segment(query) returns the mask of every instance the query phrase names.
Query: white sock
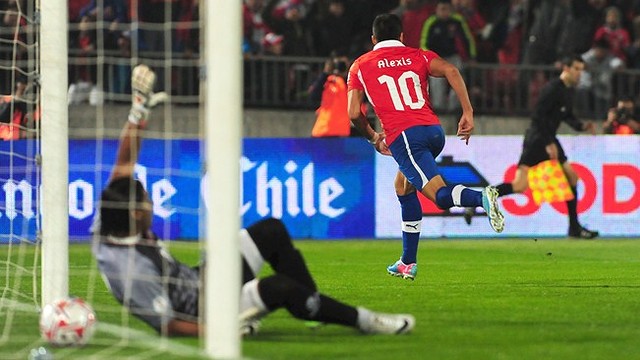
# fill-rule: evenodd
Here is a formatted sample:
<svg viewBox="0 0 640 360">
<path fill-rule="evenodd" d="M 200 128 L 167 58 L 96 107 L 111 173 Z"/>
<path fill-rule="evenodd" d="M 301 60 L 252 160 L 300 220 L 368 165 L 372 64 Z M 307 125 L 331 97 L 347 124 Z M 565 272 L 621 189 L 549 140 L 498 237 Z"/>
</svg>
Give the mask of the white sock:
<svg viewBox="0 0 640 360">
<path fill-rule="evenodd" d="M 357 321 L 357 325 L 359 329 L 364 330 L 369 329 L 372 320 L 373 314 L 373 312 L 367 309 L 362 307 L 358 307 L 357 310 L 358 314 Z"/>
<path fill-rule="evenodd" d="M 240 311 L 241 317 L 245 312 L 250 313 L 254 312 L 259 313 L 265 313 L 269 311 L 261 298 L 258 289 L 258 279 L 254 279 L 242 285 L 240 300 Z"/>
</svg>

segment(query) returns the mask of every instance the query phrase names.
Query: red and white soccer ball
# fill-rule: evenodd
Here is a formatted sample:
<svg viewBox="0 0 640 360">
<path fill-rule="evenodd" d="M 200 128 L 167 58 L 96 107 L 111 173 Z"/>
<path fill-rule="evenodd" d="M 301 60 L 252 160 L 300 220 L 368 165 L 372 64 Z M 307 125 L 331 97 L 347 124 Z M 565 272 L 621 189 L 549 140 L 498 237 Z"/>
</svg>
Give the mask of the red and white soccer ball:
<svg viewBox="0 0 640 360">
<path fill-rule="evenodd" d="M 74 297 L 68 297 L 53 302 L 44 306 L 40 318 L 40 331 L 43 338 L 52 345 L 59 346 L 81 346 L 85 344 L 90 340 L 94 333 L 97 320 L 95 313 L 90 305 L 80 298 Z"/>
</svg>

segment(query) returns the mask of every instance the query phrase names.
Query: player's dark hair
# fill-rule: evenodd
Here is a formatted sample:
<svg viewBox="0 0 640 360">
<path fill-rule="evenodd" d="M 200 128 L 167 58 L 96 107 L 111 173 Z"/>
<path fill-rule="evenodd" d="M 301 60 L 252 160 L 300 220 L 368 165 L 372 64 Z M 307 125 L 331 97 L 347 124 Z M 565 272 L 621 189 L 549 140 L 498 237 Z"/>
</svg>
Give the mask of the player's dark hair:
<svg viewBox="0 0 640 360">
<path fill-rule="evenodd" d="M 377 41 L 392 40 L 399 40 L 402 32 L 402 23 L 400 19 L 397 15 L 385 13 L 377 16 L 374 20 L 372 30 L 374 36 L 376 37 Z"/>
<path fill-rule="evenodd" d="M 563 66 L 571 67 L 572 66 L 574 62 L 582 63 L 586 63 L 585 62 L 581 55 L 577 54 L 573 54 L 575 55 L 569 55 L 562 58 L 561 62 Z"/>
<path fill-rule="evenodd" d="M 130 215 L 130 211 L 139 208 L 139 204 L 144 201 L 144 195 L 145 191 L 140 181 L 136 180 L 131 177 L 121 177 L 112 180 L 102 192 L 100 200 L 100 235 L 118 235 L 129 234 L 133 220 Z"/>
</svg>

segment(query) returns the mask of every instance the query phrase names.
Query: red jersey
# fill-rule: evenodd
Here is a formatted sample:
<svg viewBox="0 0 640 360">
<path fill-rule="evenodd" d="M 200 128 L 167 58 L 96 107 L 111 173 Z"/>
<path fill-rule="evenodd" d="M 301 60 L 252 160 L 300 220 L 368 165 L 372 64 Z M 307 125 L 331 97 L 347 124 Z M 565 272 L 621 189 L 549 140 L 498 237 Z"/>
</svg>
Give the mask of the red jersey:
<svg viewBox="0 0 640 360">
<path fill-rule="evenodd" d="M 386 40 L 376 44 L 373 50 L 359 57 L 351 66 L 348 78 L 348 90 L 360 90 L 365 92 L 374 110 L 380 121 L 385 134 L 387 144 L 391 144 L 405 129 L 419 125 L 434 125 L 439 124 L 439 120 L 432 108 L 428 94 L 428 82 L 431 60 L 439 57 L 435 52 L 408 47 L 396 40 Z"/>
</svg>

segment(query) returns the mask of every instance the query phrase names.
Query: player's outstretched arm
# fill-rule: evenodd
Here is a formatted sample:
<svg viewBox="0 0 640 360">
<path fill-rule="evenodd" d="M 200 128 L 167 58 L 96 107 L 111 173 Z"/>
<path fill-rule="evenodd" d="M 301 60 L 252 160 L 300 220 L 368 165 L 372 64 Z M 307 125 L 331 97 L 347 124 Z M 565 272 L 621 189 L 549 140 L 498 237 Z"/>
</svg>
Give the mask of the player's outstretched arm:
<svg viewBox="0 0 640 360">
<path fill-rule="evenodd" d="M 168 322 L 167 328 L 167 336 L 187 336 L 196 337 L 200 334 L 203 329 L 198 323 L 182 320 L 177 319 L 173 319 Z"/>
<path fill-rule="evenodd" d="M 116 160 L 110 179 L 121 177 L 129 177 L 133 175 L 135 163 L 137 162 L 141 143 L 141 135 L 149 115 L 152 107 L 161 102 L 165 101 L 167 96 L 164 92 L 156 94 L 153 93 L 153 87 L 155 83 L 156 75 L 148 66 L 142 64 L 137 66 L 133 69 L 131 81 L 132 87 L 132 104 L 127 121 L 124 125 L 120 135 L 119 146 L 117 151 Z"/>
</svg>

